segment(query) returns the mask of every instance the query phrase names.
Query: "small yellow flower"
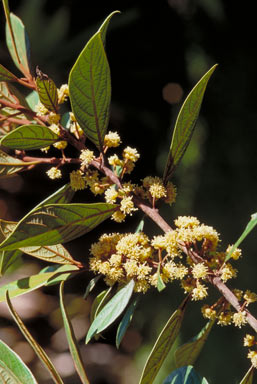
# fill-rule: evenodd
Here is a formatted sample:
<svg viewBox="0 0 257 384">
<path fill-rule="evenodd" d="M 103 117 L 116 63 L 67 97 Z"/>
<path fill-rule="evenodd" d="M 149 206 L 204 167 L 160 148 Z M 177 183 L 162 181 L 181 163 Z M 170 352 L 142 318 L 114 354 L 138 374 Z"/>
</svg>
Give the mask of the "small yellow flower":
<svg viewBox="0 0 257 384">
<path fill-rule="evenodd" d="M 197 263 L 199 264 L 195 264 L 192 269 L 192 274 L 195 279 L 202 279 L 206 278 L 208 271 L 208 267 L 203 263 Z"/>
<path fill-rule="evenodd" d="M 164 186 L 160 183 L 155 183 L 150 186 L 149 191 L 152 197 L 156 199 L 159 199 L 167 196 L 166 190 Z"/>
<path fill-rule="evenodd" d="M 79 158 L 81 159 L 79 160 L 83 160 L 82 161 L 81 165 L 84 166 L 88 167 L 88 166 L 95 157 L 94 154 L 94 152 L 90 150 L 86 149 L 84 150 L 82 150 Z"/>
<path fill-rule="evenodd" d="M 203 316 L 203 317 L 208 319 L 213 320 L 215 319 L 217 314 L 216 312 L 217 311 L 213 309 L 207 305 L 204 305 L 201 309 Z"/>
<path fill-rule="evenodd" d="M 231 324 L 233 315 L 232 314 L 230 311 L 225 311 L 227 312 L 221 312 L 218 317 L 218 321 L 217 324 L 222 326 L 226 326 Z"/>
<path fill-rule="evenodd" d="M 237 260 L 241 257 L 242 253 L 241 249 L 237 248 L 232 252 L 231 257 L 232 258 L 235 260 Z M 227 255 L 230 252 L 233 246 L 229 245 L 226 251 Z"/>
<path fill-rule="evenodd" d="M 136 149 L 132 148 L 128 146 L 124 149 L 123 154 L 124 159 L 129 160 L 133 161 L 131 162 L 136 162 L 138 160 L 140 156 Z"/>
<path fill-rule="evenodd" d="M 60 129 L 58 125 L 56 124 L 51 124 L 48 128 L 57 135 L 60 135 Z"/>
<path fill-rule="evenodd" d="M 54 142 L 53 146 L 58 149 L 61 150 L 65 149 L 67 147 L 68 143 L 65 141 L 59 141 L 55 143 Z"/>
<path fill-rule="evenodd" d="M 64 103 L 67 99 L 69 95 L 69 91 L 68 84 L 64 84 L 57 90 L 58 92 L 58 104 L 60 104 Z"/>
<path fill-rule="evenodd" d="M 48 112 L 49 114 L 49 110 L 39 101 L 35 106 L 35 111 L 38 116 L 43 116 L 47 114 Z"/>
<path fill-rule="evenodd" d="M 198 282 L 197 281 L 196 287 L 192 290 L 192 294 L 191 299 L 195 301 L 204 299 L 207 295 L 207 287 L 206 287 Z"/>
<path fill-rule="evenodd" d="M 132 200 L 133 197 L 131 196 L 124 196 L 126 197 L 122 198 L 120 205 L 120 211 L 126 214 L 132 215 L 132 212 L 138 210 L 137 207 L 136 209 Z"/>
<path fill-rule="evenodd" d="M 105 198 L 106 202 L 111 204 L 115 203 L 116 200 L 118 196 L 118 192 L 115 188 L 115 187 L 112 186 L 108 188 L 105 192 Z"/>
<path fill-rule="evenodd" d="M 115 154 L 111 156 L 108 159 L 109 164 L 112 166 L 122 166 L 124 165 L 124 161 L 119 159 L 117 155 Z"/>
<path fill-rule="evenodd" d="M 86 188 L 86 183 L 82 173 L 80 170 L 73 170 L 70 174 L 70 184 L 72 189 L 76 191 L 78 190 L 82 190 Z"/>
<path fill-rule="evenodd" d="M 226 264 L 222 269 L 221 272 L 221 276 L 220 276 L 223 281 L 224 282 L 225 282 L 230 279 L 236 277 L 237 273 L 237 270 L 232 267 L 231 264 L 227 263 Z"/>
<path fill-rule="evenodd" d="M 254 368 L 257 368 L 257 351 L 249 351 L 248 356 L 247 356 L 251 361 L 252 364 Z"/>
<path fill-rule="evenodd" d="M 58 168 L 54 167 L 51 168 L 46 172 L 49 178 L 52 179 L 58 179 L 62 177 L 62 173 L 61 172 Z"/>
<path fill-rule="evenodd" d="M 146 291 L 150 288 L 150 284 L 146 281 L 145 280 L 141 281 L 137 281 L 135 282 L 134 291 L 137 292 L 146 293 Z"/>
<path fill-rule="evenodd" d="M 195 217 L 183 216 L 179 216 L 174 222 L 177 227 L 180 228 L 192 228 L 200 225 L 200 224 L 199 220 Z"/>
<path fill-rule="evenodd" d="M 72 134 L 78 138 L 81 138 L 84 134 L 83 130 L 82 129 L 77 122 L 73 122 L 70 126 L 69 129 Z"/>
<path fill-rule="evenodd" d="M 112 215 L 111 217 L 115 222 L 120 223 L 124 221 L 126 217 L 126 215 L 122 212 L 118 210 L 119 211 L 115 211 Z"/>
<path fill-rule="evenodd" d="M 253 335 L 247 334 L 246 335 L 244 338 L 244 346 L 248 347 L 252 347 L 255 343 L 255 337 Z"/>
<path fill-rule="evenodd" d="M 233 315 L 233 319 L 232 320 L 235 326 L 239 327 L 240 329 L 241 327 L 241 326 L 246 324 L 247 322 L 246 316 L 246 312 L 244 311 L 240 311 L 238 312 Z"/>
<path fill-rule="evenodd" d="M 104 145 L 110 148 L 111 147 L 118 147 L 120 145 L 121 141 L 120 137 L 117 132 L 112 132 L 110 131 L 109 133 L 105 135 L 104 140 Z"/>
<path fill-rule="evenodd" d="M 56 114 L 55 112 L 50 112 L 49 116 L 48 117 L 48 122 L 51 126 L 53 124 L 58 124 L 60 120 L 61 117 L 60 114 Z"/>
<path fill-rule="evenodd" d="M 249 290 L 247 290 L 244 295 L 243 298 L 244 298 L 246 302 L 246 306 L 250 305 L 249 304 L 257 301 L 257 294 L 253 292 L 252 292 Z"/>
</svg>

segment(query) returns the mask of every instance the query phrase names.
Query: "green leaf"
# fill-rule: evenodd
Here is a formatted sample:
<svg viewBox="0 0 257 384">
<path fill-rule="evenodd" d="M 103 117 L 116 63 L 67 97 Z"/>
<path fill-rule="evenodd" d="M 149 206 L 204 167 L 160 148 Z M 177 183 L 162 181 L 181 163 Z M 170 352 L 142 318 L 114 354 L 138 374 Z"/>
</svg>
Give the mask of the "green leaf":
<svg viewBox="0 0 257 384">
<path fill-rule="evenodd" d="M 123 338 L 132 320 L 134 313 L 135 310 L 139 300 L 138 297 L 130 304 L 130 305 L 127 309 L 118 327 L 116 335 L 116 345 L 117 349 L 118 349 Z"/>
<path fill-rule="evenodd" d="M 13 149 L 24 150 L 30 150 L 43 148 L 49 146 L 53 144 L 59 140 L 59 136 L 52 131 L 52 130 L 45 126 L 34 124 L 29 125 L 23 125 L 17 128 L 6 135 L 0 140 L 0 145 Z"/>
<path fill-rule="evenodd" d="M 143 231 L 145 221 L 144 223 L 144 217 L 143 217 L 138 224 L 136 228 L 135 233 L 138 233 Z"/>
<path fill-rule="evenodd" d="M 60 285 L 60 307 L 64 324 L 65 331 L 69 346 L 70 352 L 74 362 L 75 367 L 82 383 L 85 384 L 89 384 L 89 381 L 86 374 L 82 359 L 77 341 L 74 332 L 71 322 L 69 319 L 64 303 L 63 292 L 64 283 L 63 281 Z"/>
<path fill-rule="evenodd" d="M 108 287 L 110 288 L 104 290 L 97 295 L 92 304 L 90 314 L 90 322 L 92 323 L 96 317 L 108 300 L 110 296 L 110 293 L 112 289 L 112 287 Z"/>
<path fill-rule="evenodd" d="M 35 246 L 53 245 L 70 241 L 90 231 L 102 222 L 111 216 L 116 209 L 116 205 L 103 203 L 83 204 L 78 204 L 48 204 L 33 210 L 20 221 L 10 236 L 3 241 L 0 245 L 0 250 L 11 250 L 24 247 Z"/>
<path fill-rule="evenodd" d="M 57 88 L 54 82 L 54 81 L 37 69 L 37 73 L 38 75 L 36 79 L 37 89 L 40 101 L 48 110 L 57 113 L 58 107 L 58 95 Z"/>
<path fill-rule="evenodd" d="M 99 280 L 100 280 L 102 276 L 100 275 L 95 276 L 93 279 L 92 278 L 89 282 L 86 288 L 85 294 L 83 296 L 84 299 L 86 300 L 89 294 L 94 288 Z"/>
<path fill-rule="evenodd" d="M 157 273 L 157 289 L 159 292 L 163 291 L 166 287 L 165 282 L 164 284 L 163 280 L 161 276 L 160 269 L 160 264 L 159 262 Z"/>
<path fill-rule="evenodd" d="M 11 156 L 1 150 L 0 151 L 0 178 L 7 177 L 13 175 L 22 170 L 23 170 L 24 166 L 28 164 L 23 162 L 22 161 Z"/>
<path fill-rule="evenodd" d="M 200 110 L 203 98 L 207 84 L 217 65 L 214 65 L 200 80 L 195 86 L 189 94 L 183 104 L 178 115 L 175 126 L 173 134 L 169 153 L 163 177 L 165 185 L 171 177 L 176 167 L 183 156 L 186 149 L 190 141 Z"/>
<path fill-rule="evenodd" d="M 174 343 L 179 332 L 181 324 L 183 319 L 185 307 L 182 304 L 172 315 L 164 327 L 159 336 L 152 350 L 149 355 L 142 373 L 141 378 L 139 384 L 152 384 L 156 376 Z"/>
<path fill-rule="evenodd" d="M 188 365 L 190 366 L 185 366 L 177 369 L 170 374 L 165 380 L 162 384 L 208 384 L 207 380 L 199 375 L 192 366 Z"/>
<path fill-rule="evenodd" d="M 55 383 L 58 384 L 63 384 L 63 382 L 60 376 L 56 370 L 56 369 L 51 361 L 48 356 L 42 348 L 32 336 L 28 330 L 18 314 L 12 305 L 9 295 L 8 290 L 6 293 L 6 300 L 8 307 L 9 310 L 15 322 L 26 339 L 37 355 L 41 361 L 52 377 Z"/>
<path fill-rule="evenodd" d="M 255 213 L 251 215 L 251 219 L 248 223 L 245 229 L 239 238 L 233 246 L 227 255 L 225 259 L 225 262 L 229 260 L 230 259 L 232 254 L 235 250 L 248 235 L 254 228 L 256 226 L 257 222 L 257 213 Z"/>
<path fill-rule="evenodd" d="M 110 70 L 104 47 L 106 31 L 111 17 L 119 11 L 115 11 L 108 16 L 97 32 L 89 41 L 81 52 L 70 73 L 69 78 L 69 91 L 72 110 L 77 121 L 83 130 L 86 136 L 97 146 L 100 151 L 103 148 L 104 138 L 109 121 L 109 109 L 111 97 L 111 83 Z"/>
<path fill-rule="evenodd" d="M 70 183 L 67 183 L 59 189 L 49 196 L 44 200 L 34 207 L 34 208 L 31 212 L 38 208 L 43 206 L 47 204 L 65 204 L 70 202 L 74 196 L 75 192 L 71 187 Z"/>
<path fill-rule="evenodd" d="M 206 325 L 192 340 L 178 348 L 175 353 L 176 365 L 178 368 L 184 366 L 189 365 L 193 365 L 197 359 L 208 337 L 213 325 L 215 322 L 215 320 L 211 320 L 213 321 L 209 321 Z"/>
<path fill-rule="evenodd" d="M 4 273 L 14 261 L 24 253 L 36 258 L 41 259 L 45 261 L 50 262 L 61 264 L 71 264 L 79 266 L 81 264 L 74 260 L 70 254 L 64 247 L 62 244 L 55 244 L 57 245 L 43 246 L 38 246 L 24 247 L 14 251 L 4 251 L 5 253 L 3 257 L 0 272 Z M 11 234 L 17 225 L 17 222 L 11 222 L 0 219 L 0 241 L 2 241 Z"/>
<path fill-rule="evenodd" d="M 14 62 L 17 67 L 25 76 L 30 74 L 30 67 L 29 63 L 30 59 L 30 50 L 29 41 L 24 25 L 20 19 L 14 14 L 10 12 L 9 24 L 7 19 L 6 30 L 6 43 L 12 58 Z"/>
<path fill-rule="evenodd" d="M 19 356 L 12 350 L 2 341 L 0 339 L 0 382 L 3 384 L 7 383 L 10 384 L 38 384 L 32 373 Z"/>
<path fill-rule="evenodd" d="M 0 79 L 1 83 L 2 81 L 6 82 L 10 81 L 8 82 L 15 81 L 13 82 L 17 81 L 17 77 L 13 74 L 1 64 L 0 65 Z"/>
<path fill-rule="evenodd" d="M 15 250 L 11 251 L 0 251 L 0 276 L 3 276 L 10 267 L 22 256 L 23 252 L 19 250 Z"/>
<path fill-rule="evenodd" d="M 27 277 L 5 284 L 0 287 L 0 302 L 5 301 L 5 294 L 8 289 L 11 298 L 25 294 L 37 289 L 43 286 L 52 284 L 54 278 L 58 275 L 62 274 L 64 275 L 68 274 L 69 276 L 66 276 L 66 279 L 75 272 L 79 270 L 76 266 L 68 265 L 63 266 L 55 266 L 49 272 L 41 273 Z"/>
<path fill-rule="evenodd" d="M 133 292 L 135 282 L 132 280 L 118 291 L 112 299 L 107 303 L 94 320 L 89 329 L 86 338 L 86 344 L 90 341 L 93 336 L 100 333 L 104 330 L 116 320 L 121 314 L 126 307 L 128 303 Z"/>
<path fill-rule="evenodd" d="M 253 384 L 254 371 L 255 369 L 252 365 L 249 370 L 247 372 L 243 378 L 240 382 L 239 384 Z"/>
</svg>

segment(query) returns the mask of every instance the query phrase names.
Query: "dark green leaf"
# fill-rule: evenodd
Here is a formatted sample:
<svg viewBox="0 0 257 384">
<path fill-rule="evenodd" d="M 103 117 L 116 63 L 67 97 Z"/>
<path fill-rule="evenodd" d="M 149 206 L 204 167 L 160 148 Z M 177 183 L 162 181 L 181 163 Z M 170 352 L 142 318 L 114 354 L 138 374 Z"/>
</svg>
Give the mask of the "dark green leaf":
<svg viewBox="0 0 257 384">
<path fill-rule="evenodd" d="M 251 219 L 248 223 L 245 229 L 239 238 L 233 246 L 227 255 L 225 259 L 225 262 L 229 260 L 230 259 L 232 254 L 235 250 L 248 235 L 254 228 L 256 226 L 257 222 L 257 213 L 255 213 L 251 215 Z"/>
<path fill-rule="evenodd" d="M 240 382 L 239 384 L 253 384 L 253 380 L 255 368 L 252 365 L 249 370 L 247 372 L 243 378 Z"/>
<path fill-rule="evenodd" d="M 179 368 L 171 373 L 165 380 L 162 384 L 208 384 L 207 380 L 199 375 L 192 366 L 188 365 L 190 366 L 186 366 Z"/>
<path fill-rule="evenodd" d="M 128 303 L 133 292 L 134 286 L 134 282 L 132 279 L 129 283 L 119 290 L 113 298 L 107 303 L 94 320 L 89 329 L 86 338 L 86 344 L 90 341 L 92 337 L 106 329 L 110 325 L 118 318 L 126 307 Z"/>
<path fill-rule="evenodd" d="M 208 322 L 204 328 L 200 331 L 198 335 L 193 338 L 192 340 L 178 348 L 175 353 L 176 365 L 178 368 L 184 366 L 189 365 L 193 365 L 197 359 L 208 337 L 213 325 L 215 321 L 216 320 L 213 320 Z"/>
<path fill-rule="evenodd" d="M 60 285 L 60 306 L 65 329 L 66 335 L 68 341 L 70 352 L 74 362 L 75 367 L 82 383 L 85 384 L 89 384 L 89 383 L 85 370 L 82 359 L 77 341 L 75 336 L 71 322 L 69 319 L 64 303 L 63 292 L 64 283 L 63 281 Z"/>
<path fill-rule="evenodd" d="M 67 264 L 80 265 L 80 263 L 75 261 L 70 254 L 64 247 L 62 244 L 55 244 L 57 245 L 43 246 L 38 246 L 24 247 L 19 250 L 11 251 L 1 251 L 5 253 L 2 258 L 1 270 L 3 274 L 9 266 L 19 257 L 24 253 L 37 258 L 50 262 L 61 264 Z M 17 225 L 17 222 L 11 222 L 0 219 L 0 241 L 2 242 L 5 238 L 11 234 Z"/>
<path fill-rule="evenodd" d="M 17 16 L 10 12 L 10 25 L 7 19 L 6 30 L 6 43 L 12 58 L 14 62 L 17 67 L 26 77 L 30 72 L 30 67 L 29 63 L 30 59 L 30 53 L 29 40 L 23 24 L 21 20 Z"/>
<path fill-rule="evenodd" d="M 0 81 L 2 82 L 15 81 L 13 82 L 17 81 L 17 77 L 13 74 L 1 64 L 0 65 Z"/>
<path fill-rule="evenodd" d="M 24 363 L 21 358 L 2 341 L 0 339 L 0 382 L 3 384 L 37 384 L 37 382 L 33 375 L 29 369 Z"/>
<path fill-rule="evenodd" d="M 183 104 L 178 115 L 173 133 L 172 140 L 168 157 L 163 177 L 165 185 L 171 177 L 175 169 L 182 157 L 190 141 L 200 110 L 203 98 L 207 84 L 217 65 L 214 65 L 200 80 L 195 86 L 189 94 Z"/>
<path fill-rule="evenodd" d="M 95 35 L 91 38 L 82 51 L 72 69 L 69 76 L 69 87 L 71 106 L 76 119 L 87 137 L 102 151 L 105 135 L 109 120 L 109 109 L 111 97 L 111 82 L 110 71 L 104 47 L 105 36 L 107 27 L 112 16 L 118 11 L 112 13 L 108 16 Z"/>
<path fill-rule="evenodd" d="M 159 336 L 148 358 L 144 368 L 142 374 L 139 384 L 152 384 L 156 376 L 174 343 L 179 332 L 180 328 L 183 318 L 185 308 L 181 305 L 172 315 L 164 327 Z"/>
<path fill-rule="evenodd" d="M 10 267 L 14 265 L 17 261 L 22 256 L 23 252 L 19 250 L 15 250 L 11 251 L 0 251 L 0 276 L 3 276 Z"/>
<path fill-rule="evenodd" d="M 130 305 L 127 309 L 118 327 L 116 335 L 116 345 L 117 349 L 118 349 L 123 338 L 127 330 L 127 329 L 131 322 L 133 317 L 134 312 L 138 303 L 138 296 Z"/>
<path fill-rule="evenodd" d="M 20 221 L 9 237 L 4 240 L 0 246 L 0 250 L 11 250 L 24 247 L 46 245 L 53 245 L 70 241 L 85 234 L 93 229 L 102 222 L 111 216 L 116 209 L 115 205 L 103 203 L 91 204 L 48 204 L 33 210 Z"/>
<path fill-rule="evenodd" d="M 52 377 L 55 383 L 58 384 L 63 384 L 63 382 L 60 376 L 56 370 L 56 369 L 51 361 L 48 356 L 42 348 L 32 336 L 19 316 L 12 305 L 9 295 L 8 290 L 6 293 L 6 301 L 10 312 L 14 320 L 22 333 L 39 358 Z"/>
<path fill-rule="evenodd" d="M 36 80 L 38 94 L 39 96 L 40 102 L 50 111 L 57 113 L 58 105 L 58 95 L 57 88 L 53 80 L 48 77 L 49 76 L 43 75 L 40 77 L 38 76 Z"/>
<path fill-rule="evenodd" d="M 33 124 L 29 125 L 24 125 L 17 128 L 6 135 L 1 139 L 0 144 L 1 145 L 12 149 L 29 150 L 44 148 L 53 144 L 59 140 L 59 136 L 46 126 Z"/>
<path fill-rule="evenodd" d="M 44 200 L 37 205 L 31 212 L 38 208 L 43 206 L 47 204 L 63 204 L 70 203 L 73 197 L 74 197 L 75 192 L 71 187 L 69 182 L 68 184 L 66 184 L 49 196 Z"/>
<path fill-rule="evenodd" d="M 89 294 L 94 288 L 99 280 L 100 280 L 102 276 L 100 275 L 95 276 L 93 279 L 90 280 L 88 284 L 84 295 L 83 298 L 86 300 Z"/>
<path fill-rule="evenodd" d="M 54 266 L 50 272 L 41 273 L 27 277 L 5 284 L 0 287 L 0 302 L 5 301 L 5 294 L 8 289 L 10 297 L 14 297 L 22 295 L 28 293 L 41 287 L 47 285 L 51 285 L 55 277 L 59 275 L 66 275 L 66 280 L 74 271 L 78 271 L 77 267 L 70 265 L 66 265 L 62 266 Z"/>
</svg>

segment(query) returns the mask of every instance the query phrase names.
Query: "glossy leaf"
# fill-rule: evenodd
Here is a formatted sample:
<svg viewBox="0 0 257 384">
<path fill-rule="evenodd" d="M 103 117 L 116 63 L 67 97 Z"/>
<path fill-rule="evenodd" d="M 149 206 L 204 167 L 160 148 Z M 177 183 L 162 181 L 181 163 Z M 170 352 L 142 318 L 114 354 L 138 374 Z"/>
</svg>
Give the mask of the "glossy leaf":
<svg viewBox="0 0 257 384">
<path fill-rule="evenodd" d="M 49 146 L 53 144 L 59 140 L 59 136 L 46 126 L 32 124 L 30 125 L 24 125 L 17 128 L 6 135 L 0 140 L 0 145 L 13 149 L 24 150 L 30 150 L 43 148 Z"/>
<path fill-rule="evenodd" d="M 86 288 L 85 294 L 83 296 L 84 299 L 86 300 L 91 291 L 93 290 L 97 283 L 101 278 L 102 276 L 100 275 L 95 276 L 93 279 L 92 278 L 89 282 Z"/>
<path fill-rule="evenodd" d="M 19 328 L 22 333 L 41 361 L 52 377 L 55 383 L 58 384 L 63 384 L 63 382 L 61 378 L 53 364 L 46 353 L 42 348 L 32 336 L 23 322 L 18 314 L 15 310 L 11 302 L 8 291 L 6 293 L 6 300 L 8 307 L 9 310 L 16 324 Z"/>
<path fill-rule="evenodd" d="M 183 366 L 190 365 L 194 365 L 194 364 L 198 357 L 208 337 L 213 325 L 216 321 L 214 320 L 208 322 L 204 328 L 200 331 L 198 335 L 193 338 L 192 340 L 178 348 L 175 353 L 176 365 L 178 368 Z"/>
<path fill-rule="evenodd" d="M 50 272 L 41 273 L 27 277 L 14 281 L 5 284 L 0 287 L 0 302 L 5 301 L 5 294 L 8 289 L 11 298 L 25 294 L 37 289 L 41 287 L 46 285 L 50 285 L 55 277 L 61 274 L 66 275 L 66 279 L 76 271 L 79 269 L 75 266 L 69 265 L 65 265 L 63 266 L 56 266 L 50 270 Z"/>
<path fill-rule="evenodd" d="M 70 241 L 85 234 L 93 229 L 102 222 L 111 216 L 116 209 L 115 205 L 103 203 L 95 203 L 91 204 L 48 204 L 33 210 L 20 221 L 11 235 L 0 244 L 0 250 L 11 250 L 23 247 L 53 245 Z"/>
<path fill-rule="evenodd" d="M 15 81 L 13 82 L 17 81 L 17 77 L 13 74 L 1 64 L 0 65 L 0 81 L 2 82 L 6 82 L 11 81 L 9 82 Z"/>
<path fill-rule="evenodd" d="M 0 178 L 7 177 L 13 175 L 22 170 L 27 163 L 22 162 L 22 161 L 11 156 L 1 150 L 0 151 Z"/>
<path fill-rule="evenodd" d="M 167 356 L 175 341 L 180 329 L 181 324 L 183 319 L 184 311 L 184 307 L 180 306 L 172 315 L 164 327 L 159 336 L 148 358 L 144 368 L 142 374 L 139 384 L 151 384 L 154 380 Z"/>
<path fill-rule="evenodd" d="M 43 75 L 40 77 L 38 76 L 36 80 L 38 94 L 39 96 L 40 102 L 50 111 L 57 113 L 58 105 L 58 95 L 57 88 L 53 80 L 48 77 L 49 76 Z"/>
<path fill-rule="evenodd" d="M 137 297 L 130 305 L 127 309 L 118 327 L 116 335 L 116 345 L 117 349 L 118 349 L 123 338 L 131 322 L 137 305 L 139 300 L 138 297 Z"/>
<path fill-rule="evenodd" d="M 89 329 L 86 338 L 86 344 L 90 341 L 92 337 L 106 329 L 109 326 L 118 318 L 126 307 L 130 299 L 133 292 L 134 284 L 135 284 L 132 279 L 129 283 L 119 290 L 111 300 L 107 303 L 94 320 Z"/>
<path fill-rule="evenodd" d="M 72 199 L 74 196 L 75 192 L 71 187 L 70 183 L 67 183 L 45 199 L 43 201 L 36 205 L 36 206 L 31 212 L 38 208 L 43 206 L 47 204 L 63 204 L 70 203 Z"/>
<path fill-rule="evenodd" d="M 2 273 L 4 273 L 9 266 L 16 260 L 18 256 L 20 256 L 24 253 L 36 258 L 44 260 L 50 262 L 61 264 L 68 264 L 79 265 L 80 263 L 75 261 L 70 254 L 62 244 L 55 244 L 57 245 L 43 246 L 38 246 L 24 247 L 14 251 L 2 251 L 6 253 L 5 254 L 2 261 L 0 264 Z M 16 222 L 10 222 L 0 219 L 0 240 L 2 241 L 13 232 L 17 224 Z"/>
<path fill-rule="evenodd" d="M 228 261 L 231 257 L 232 254 L 235 250 L 248 235 L 254 228 L 256 226 L 257 222 L 257 213 L 255 213 L 251 215 L 251 219 L 248 223 L 245 229 L 239 238 L 233 246 L 227 255 L 225 259 L 225 261 Z"/>
<path fill-rule="evenodd" d="M 200 80 L 188 95 L 181 108 L 176 121 L 171 143 L 170 149 L 164 173 L 163 178 L 165 185 L 171 177 L 176 167 L 183 156 L 186 149 L 190 141 L 200 110 L 203 98 L 207 84 L 217 65 L 214 65 Z"/>
<path fill-rule="evenodd" d="M 104 47 L 106 31 L 110 20 L 113 15 L 117 13 L 117 11 L 110 14 L 106 19 L 97 32 L 89 41 L 81 52 L 70 73 L 69 78 L 69 90 L 72 109 L 77 121 L 87 137 L 102 151 L 105 135 L 109 121 L 109 111 L 111 96 L 111 83 L 110 70 Z"/>
<path fill-rule="evenodd" d="M 64 303 L 63 292 L 64 283 L 62 282 L 60 285 L 60 307 L 64 324 L 65 331 L 69 346 L 70 352 L 74 362 L 75 367 L 82 383 L 85 384 L 89 384 L 89 383 L 83 363 L 79 348 L 74 332 L 71 322 L 69 319 Z"/>
<path fill-rule="evenodd" d="M 253 380 L 255 368 L 252 365 L 245 375 L 242 380 L 241 380 L 239 384 L 252 384 L 254 383 Z"/>
<path fill-rule="evenodd" d="M 163 383 L 164 384 L 208 384 L 207 380 L 206 379 L 201 377 L 193 367 L 189 365 L 190 366 L 184 366 L 175 370 L 167 377 Z"/>
<path fill-rule="evenodd" d="M 6 30 L 6 43 L 12 58 L 14 62 L 17 67 L 26 77 L 30 72 L 30 67 L 29 63 L 30 59 L 30 50 L 29 41 L 24 25 L 20 19 L 14 14 L 10 12 L 10 25 L 7 19 Z"/>
<path fill-rule="evenodd" d="M 19 356 L 8 346 L 0 339 L 0 382 L 3 384 L 7 383 L 10 384 L 38 384 L 32 373 Z"/>
</svg>

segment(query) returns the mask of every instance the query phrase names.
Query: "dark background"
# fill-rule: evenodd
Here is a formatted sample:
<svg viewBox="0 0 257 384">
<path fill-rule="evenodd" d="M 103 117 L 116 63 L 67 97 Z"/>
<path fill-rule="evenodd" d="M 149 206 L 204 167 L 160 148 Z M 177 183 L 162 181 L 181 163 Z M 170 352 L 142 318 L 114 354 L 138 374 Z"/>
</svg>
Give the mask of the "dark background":
<svg viewBox="0 0 257 384">
<path fill-rule="evenodd" d="M 172 128 L 182 102 L 187 94 L 206 71 L 215 63 L 219 64 L 208 85 L 201 111 L 192 142 L 173 179 L 178 189 L 177 205 L 162 213 L 171 224 L 177 215 L 194 215 L 206 224 L 211 225 L 219 231 L 225 248 L 237 240 L 256 208 L 257 179 L 256 175 L 257 103 L 257 86 L 256 23 L 253 6 L 249 3 L 220 0 L 164 0 L 152 2 L 140 1 L 69 1 L 31 0 L 13 1 L 9 0 L 11 10 L 22 18 L 30 38 L 34 67 L 37 65 L 60 85 L 68 81 L 68 73 L 84 45 L 109 13 L 118 9 L 122 13 L 112 18 L 107 36 L 107 52 L 112 75 L 112 103 L 110 129 L 119 131 L 124 145 L 129 145 L 137 148 L 141 156 L 133 175 L 133 180 L 138 181 L 146 175 L 162 175 L 170 143 Z M 146 356 L 146 349 L 150 348 L 160 328 L 183 298 L 182 292 L 172 285 L 162 295 L 154 292 L 146 296 L 133 322 L 131 340 L 139 340 L 136 349 L 124 347 L 119 356 L 130 359 L 135 366 L 136 373 L 129 380 L 124 378 L 118 364 L 107 374 L 106 367 L 100 367 L 106 378 L 95 379 L 92 383 L 134 383 Z M 212 383 L 238 383 L 250 365 L 246 358 L 247 350 L 241 345 L 247 326 L 244 330 L 216 327 L 209 339 L 197 364 L 198 371 Z M 31 208 L 62 184 L 56 181 L 50 182 L 44 174 L 45 168 L 40 168 L 43 172 L 36 170 L 8 182 L 0 182 L 0 218 L 18 220 Z M 237 266 L 240 271 L 237 280 L 231 282 L 231 287 L 256 290 L 256 265 L 255 256 L 256 230 L 242 243 L 243 255 Z M 199 320 L 200 305 L 191 305 L 187 314 L 181 337 L 182 342 L 195 335 L 204 324 L 204 320 Z M 71 245 L 74 257 L 82 258 L 92 241 L 105 230 L 118 231 L 118 226 L 108 223 L 89 237 Z M 178 103 L 169 104 L 163 97 L 163 89 L 167 83 L 177 83 L 183 89 L 183 96 Z M 1 11 L 0 20 L 0 56 L 2 64 L 17 73 L 11 62 L 4 40 L 4 17 Z M 80 294 L 87 283 L 78 281 L 76 287 L 70 287 L 74 294 Z M 136 219 L 131 219 L 124 225 L 123 230 L 131 230 L 136 224 Z M 103 345 L 113 343 L 114 332 L 109 331 Z M 156 227 L 147 222 L 146 228 L 149 234 L 156 233 Z M 83 201 L 90 198 L 79 192 L 76 196 L 76 201 Z M 38 324 L 34 321 L 31 325 L 37 330 Z M 257 314 L 253 305 L 252 313 Z M 166 373 L 173 369 L 168 366 Z"/>
</svg>

